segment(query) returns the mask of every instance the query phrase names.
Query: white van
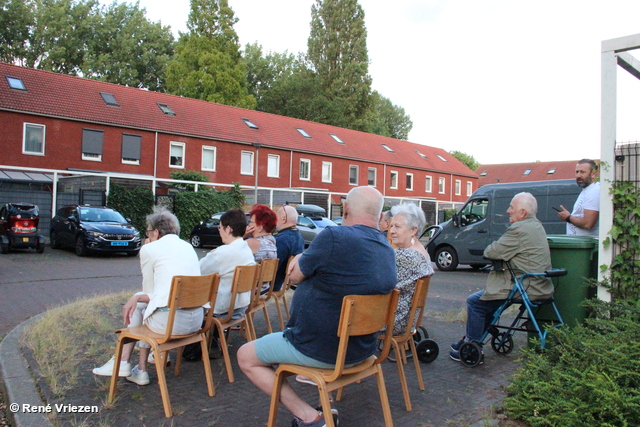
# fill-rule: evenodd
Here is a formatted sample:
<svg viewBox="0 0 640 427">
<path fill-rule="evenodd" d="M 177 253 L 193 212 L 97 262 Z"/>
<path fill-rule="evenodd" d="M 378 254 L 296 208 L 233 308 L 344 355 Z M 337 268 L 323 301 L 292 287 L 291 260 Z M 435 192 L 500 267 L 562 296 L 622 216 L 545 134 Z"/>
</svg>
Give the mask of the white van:
<svg viewBox="0 0 640 427">
<path fill-rule="evenodd" d="M 503 234 L 510 224 L 507 212 L 511 199 L 519 192 L 528 192 L 537 198 L 538 206 L 537 218 L 542 222 L 547 234 L 566 234 L 566 223 L 559 219 L 554 208 L 558 208 L 562 205 L 569 210 L 571 210 L 581 190 L 574 180 L 561 180 L 483 185 L 471 196 L 463 207 L 448 221 L 440 225 L 429 227 L 431 235 L 429 242 L 425 245 L 430 256 L 440 270 L 447 271 L 454 271 L 459 264 L 468 264 L 475 268 L 480 268 L 488 264 L 483 257 L 484 249 Z"/>
</svg>

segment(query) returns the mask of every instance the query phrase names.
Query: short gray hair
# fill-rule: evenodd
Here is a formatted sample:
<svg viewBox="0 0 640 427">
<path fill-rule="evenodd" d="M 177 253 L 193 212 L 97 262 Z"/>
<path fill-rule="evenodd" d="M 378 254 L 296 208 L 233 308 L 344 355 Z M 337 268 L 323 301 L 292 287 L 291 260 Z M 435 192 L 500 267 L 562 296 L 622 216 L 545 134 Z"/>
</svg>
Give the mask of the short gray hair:
<svg viewBox="0 0 640 427">
<path fill-rule="evenodd" d="M 520 208 L 524 209 L 527 214 L 527 217 L 535 217 L 537 213 L 538 206 L 536 198 L 530 193 L 526 192 L 522 192 L 515 195 L 513 199 L 518 198 L 518 204 Z"/>
<path fill-rule="evenodd" d="M 148 215 L 146 218 L 147 227 L 150 231 L 156 229 L 159 233 L 159 238 L 169 234 L 173 234 L 180 235 L 180 226 L 179 221 L 176 216 L 164 207 L 155 206 L 152 214 Z"/>
<path fill-rule="evenodd" d="M 396 205 L 391 208 L 391 214 L 394 218 L 400 215 L 405 217 L 406 225 L 411 228 L 416 227 L 417 229 L 417 236 L 419 237 L 422 233 L 426 225 L 426 219 L 424 213 L 416 204 L 412 203 L 404 203 L 400 205 Z"/>
</svg>

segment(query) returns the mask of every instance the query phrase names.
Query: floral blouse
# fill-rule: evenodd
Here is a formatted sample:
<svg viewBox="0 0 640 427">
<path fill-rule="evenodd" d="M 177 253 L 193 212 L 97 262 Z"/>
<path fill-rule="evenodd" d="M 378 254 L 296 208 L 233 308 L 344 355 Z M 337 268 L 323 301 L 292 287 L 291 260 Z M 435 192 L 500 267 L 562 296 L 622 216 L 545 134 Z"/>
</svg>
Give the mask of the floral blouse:
<svg viewBox="0 0 640 427">
<path fill-rule="evenodd" d="M 434 273 L 431 261 L 428 254 L 425 256 L 414 249 L 406 248 L 396 248 L 397 283 L 396 288 L 400 289 L 399 301 L 395 316 L 394 335 L 400 335 L 404 333 L 408 325 L 411 305 L 416 285 L 418 279 L 425 276 L 430 276 Z"/>
</svg>

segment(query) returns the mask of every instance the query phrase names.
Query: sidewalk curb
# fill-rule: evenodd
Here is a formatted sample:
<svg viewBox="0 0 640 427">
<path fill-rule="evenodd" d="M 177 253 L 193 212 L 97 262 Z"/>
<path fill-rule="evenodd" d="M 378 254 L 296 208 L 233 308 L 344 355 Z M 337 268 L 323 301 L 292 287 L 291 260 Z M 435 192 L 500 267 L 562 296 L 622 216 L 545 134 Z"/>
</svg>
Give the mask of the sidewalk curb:
<svg viewBox="0 0 640 427">
<path fill-rule="evenodd" d="M 20 349 L 20 339 L 27 326 L 42 316 L 42 313 L 29 319 L 19 325 L 6 335 L 0 343 L 0 385 L 3 389 L 7 406 L 6 414 L 14 427 L 31 427 L 52 426 L 44 413 L 25 413 L 21 410 L 14 412 L 9 409 L 10 404 L 26 405 L 25 404 L 42 407 L 44 403 L 36 387 L 28 365 Z"/>
</svg>

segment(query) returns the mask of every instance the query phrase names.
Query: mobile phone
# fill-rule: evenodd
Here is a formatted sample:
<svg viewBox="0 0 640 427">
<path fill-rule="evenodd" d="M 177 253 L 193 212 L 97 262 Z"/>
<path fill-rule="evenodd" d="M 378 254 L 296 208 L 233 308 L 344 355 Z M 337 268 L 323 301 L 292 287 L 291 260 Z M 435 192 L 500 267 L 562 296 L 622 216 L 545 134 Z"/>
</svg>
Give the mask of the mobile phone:
<svg viewBox="0 0 640 427">
<path fill-rule="evenodd" d="M 558 212 L 562 211 L 561 210 L 557 208 L 552 206 L 552 210 L 553 209 Z"/>
</svg>

